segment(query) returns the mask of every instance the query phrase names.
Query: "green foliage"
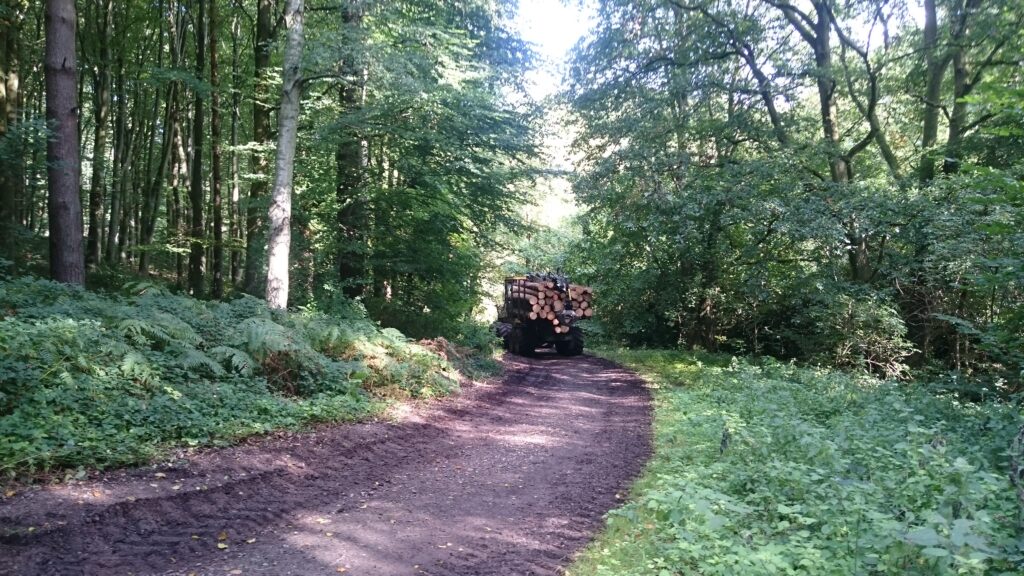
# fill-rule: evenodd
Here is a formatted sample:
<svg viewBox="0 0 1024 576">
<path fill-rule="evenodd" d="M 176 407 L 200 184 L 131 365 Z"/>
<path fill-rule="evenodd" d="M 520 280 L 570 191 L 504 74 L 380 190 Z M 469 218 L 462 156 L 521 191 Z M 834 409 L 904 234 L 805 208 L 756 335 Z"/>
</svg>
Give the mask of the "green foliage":
<svg viewBox="0 0 1024 576">
<path fill-rule="evenodd" d="M 352 303 L 336 308 L 347 309 L 348 317 L 340 318 L 317 312 L 272 313 L 262 301 L 247 296 L 227 302 L 205 302 L 171 294 L 148 282 L 126 286 L 129 296 L 103 295 L 27 276 L 0 281 L 0 473 L 30 473 L 76 466 L 113 466 L 143 461 L 168 446 L 220 444 L 245 436 L 322 421 L 352 420 L 372 413 L 380 407 L 380 393 L 398 391 L 403 398 L 446 394 L 457 386 L 459 374 L 452 362 L 390 329 L 380 330 Z"/>
<path fill-rule="evenodd" d="M 905 377 L 908 367 L 952 369 L 1003 381 L 1007 392 L 1021 389 L 1023 323 L 1021 164 L 1022 77 L 1009 62 L 1018 62 L 1023 44 L 1012 3 L 999 1 L 968 11 L 963 4 L 936 1 L 936 46 L 927 45 L 920 22 L 900 2 L 811 3 L 599 0 L 595 30 L 576 48 L 564 95 L 580 130 L 574 146 L 580 158 L 574 191 L 587 212 L 580 218 L 584 236 L 567 271 L 596 288 L 602 302 L 600 320 L 612 342 L 663 347 L 687 346 L 862 368 L 885 377 Z M 886 29 L 885 42 L 867 41 L 866 24 Z M 830 30 L 825 45 L 807 25 L 814 21 Z M 937 115 L 937 137 L 925 137 L 928 114 Z M 929 165 L 942 166 L 941 176 L 924 169 Z M 926 96 L 926 84 L 939 90 Z"/>
<path fill-rule="evenodd" d="M 608 356 L 640 371 L 651 382 L 655 400 L 655 455 L 624 506 L 609 514 L 607 530 L 567 572 L 572 575 L 777 574 L 1011 574 L 1024 569 L 1024 547 L 1020 539 L 1021 511 L 1007 476 L 1007 449 L 1023 419 L 1019 408 L 997 402 L 973 404 L 931 394 L 918 388 L 845 373 L 799 368 L 767 360 L 759 365 L 727 358 L 658 351 L 608 352 Z"/>
<path fill-rule="evenodd" d="M 815 329 L 798 340 L 807 358 L 822 364 L 845 368 L 860 368 L 867 372 L 875 373 L 887 378 L 908 377 L 908 368 L 904 362 L 914 349 L 906 337 L 907 329 L 896 308 L 877 293 L 867 293 L 858 298 L 851 295 L 827 291 L 824 296 L 805 311 L 800 320 Z"/>
</svg>

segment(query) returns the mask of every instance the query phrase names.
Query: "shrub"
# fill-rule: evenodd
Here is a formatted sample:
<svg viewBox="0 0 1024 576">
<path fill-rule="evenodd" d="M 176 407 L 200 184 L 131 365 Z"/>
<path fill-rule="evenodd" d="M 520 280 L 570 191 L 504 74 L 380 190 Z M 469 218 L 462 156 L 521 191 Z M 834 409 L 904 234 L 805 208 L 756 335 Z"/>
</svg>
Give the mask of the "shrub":
<svg viewBox="0 0 1024 576">
<path fill-rule="evenodd" d="M 381 405 L 370 389 L 392 387 L 409 397 L 444 394 L 454 389 L 459 377 L 452 363 L 392 329 L 379 330 L 356 306 L 348 306 L 343 320 L 310 310 L 293 313 L 271 312 L 261 300 L 246 296 L 226 302 L 204 302 L 167 292 L 152 283 L 126 284 L 124 294 L 102 294 L 31 277 L 0 280 L 0 471 L 9 475 L 80 466 L 102 467 L 143 461 L 167 446 L 219 444 L 248 435 L 315 422 L 354 419 L 370 414 Z"/>
</svg>

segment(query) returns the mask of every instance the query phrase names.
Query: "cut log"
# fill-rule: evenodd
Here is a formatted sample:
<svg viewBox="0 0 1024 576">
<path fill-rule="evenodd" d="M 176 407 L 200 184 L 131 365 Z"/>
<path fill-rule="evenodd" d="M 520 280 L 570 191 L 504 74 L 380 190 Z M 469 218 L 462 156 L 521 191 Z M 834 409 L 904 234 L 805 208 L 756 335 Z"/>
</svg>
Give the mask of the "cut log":
<svg viewBox="0 0 1024 576">
<path fill-rule="evenodd" d="M 526 289 L 517 287 L 515 287 L 510 290 L 511 295 L 527 295 L 536 297 L 540 295 L 542 291 Z"/>
<path fill-rule="evenodd" d="M 587 308 L 583 310 L 583 315 L 588 318 L 593 316 L 593 308 Z"/>
<path fill-rule="evenodd" d="M 518 294 L 514 294 L 509 298 L 514 301 L 519 301 L 528 302 L 532 305 L 538 303 L 538 298 L 534 296 L 530 296 Z"/>
<path fill-rule="evenodd" d="M 535 320 L 539 317 L 537 312 L 530 312 L 528 315 L 528 316 L 531 320 Z"/>
</svg>

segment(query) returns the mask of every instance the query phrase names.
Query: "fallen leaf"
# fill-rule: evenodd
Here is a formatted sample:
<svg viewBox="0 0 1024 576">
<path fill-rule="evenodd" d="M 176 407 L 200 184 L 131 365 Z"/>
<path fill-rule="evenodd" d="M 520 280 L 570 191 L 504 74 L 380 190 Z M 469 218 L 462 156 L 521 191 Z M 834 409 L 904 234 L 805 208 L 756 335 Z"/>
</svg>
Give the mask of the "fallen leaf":
<svg viewBox="0 0 1024 576">
<path fill-rule="evenodd" d="M 251 538 L 246 540 L 246 543 L 251 544 L 256 542 L 256 538 Z"/>
<path fill-rule="evenodd" d="M 232 575 L 238 575 L 242 574 L 242 570 L 238 569 L 235 569 L 228 572 L 228 573 Z"/>
<path fill-rule="evenodd" d="M 14 490 L 9 490 L 5 492 L 5 497 L 8 498 L 15 496 L 17 492 Z"/>
<path fill-rule="evenodd" d="M 341 573 L 343 573 L 347 571 L 347 569 L 343 567 L 338 567 L 336 570 L 336 572 Z"/>
<path fill-rule="evenodd" d="M 158 472 L 154 474 L 154 477 L 159 478 L 165 478 L 166 476 L 166 474 L 161 472 Z"/>
<path fill-rule="evenodd" d="M 330 522 L 330 520 L 322 518 L 318 518 L 317 517 L 316 522 L 320 524 L 325 524 Z"/>
<path fill-rule="evenodd" d="M 222 531 L 218 534 L 217 539 L 220 541 L 224 541 L 228 539 L 228 535 L 226 531 Z"/>
<path fill-rule="evenodd" d="M 327 532 L 324 534 L 328 537 L 332 537 L 333 535 L 333 533 L 331 532 Z"/>
<path fill-rule="evenodd" d="M 223 550 L 227 549 L 228 547 L 229 546 L 225 543 L 221 542 L 217 544 L 217 548 Z"/>
<path fill-rule="evenodd" d="M 180 484 L 178 485 L 174 485 L 172 486 L 172 490 L 176 490 L 174 491 L 180 490 L 182 486 Z"/>
<path fill-rule="evenodd" d="M 192 534 L 191 539 L 195 540 L 199 540 L 200 538 L 201 537 L 197 535 L 193 535 Z"/>
</svg>

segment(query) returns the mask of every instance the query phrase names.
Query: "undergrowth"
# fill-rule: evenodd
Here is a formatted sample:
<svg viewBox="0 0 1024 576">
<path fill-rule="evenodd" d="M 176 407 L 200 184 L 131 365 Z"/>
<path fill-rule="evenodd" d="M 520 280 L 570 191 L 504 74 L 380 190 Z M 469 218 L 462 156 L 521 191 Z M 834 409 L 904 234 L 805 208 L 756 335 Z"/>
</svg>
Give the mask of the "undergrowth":
<svg viewBox="0 0 1024 576">
<path fill-rule="evenodd" d="M 359 306 L 350 306 L 339 315 L 320 312 L 271 312 L 262 301 L 247 296 L 227 302 L 202 302 L 143 282 L 127 286 L 124 294 L 102 294 L 31 277 L 23 277 L 0 282 L 0 479 L 82 467 L 99 468 L 143 462 L 171 446 L 221 445 L 246 436 L 322 422 L 362 419 L 379 411 L 388 399 L 428 397 L 447 394 L 457 387 L 461 371 L 484 370 L 474 354 L 440 339 L 419 345 L 392 329 L 381 329 L 367 318 Z"/>
<path fill-rule="evenodd" d="M 965 403 L 952 396 L 936 396 L 920 386 L 878 381 L 865 376 L 784 365 L 769 360 L 760 365 L 674 352 L 622 351 L 606 355 L 639 371 L 652 385 L 655 401 L 655 455 L 624 506 L 610 513 L 607 528 L 567 572 L 572 576 L 613 575 L 719 575 L 1020 574 L 1024 568 L 1024 532 L 1014 490 L 1008 478 L 1008 449 L 1021 420 L 1021 410 L 1005 403 Z"/>
</svg>

